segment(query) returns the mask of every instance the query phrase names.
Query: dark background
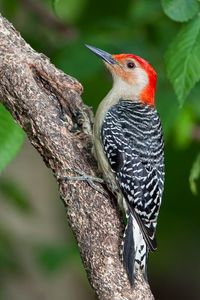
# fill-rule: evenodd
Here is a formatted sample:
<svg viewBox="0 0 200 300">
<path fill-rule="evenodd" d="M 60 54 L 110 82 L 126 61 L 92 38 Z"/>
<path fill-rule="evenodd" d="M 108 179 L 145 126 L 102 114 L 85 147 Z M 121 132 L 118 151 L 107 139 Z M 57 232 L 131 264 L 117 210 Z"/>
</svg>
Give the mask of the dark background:
<svg viewBox="0 0 200 300">
<path fill-rule="evenodd" d="M 156 103 L 163 124 L 165 143 L 166 180 L 157 233 L 158 249 L 149 259 L 149 279 L 156 300 L 179 299 L 200 299 L 200 194 L 195 195 L 190 191 L 189 177 L 192 166 L 199 151 L 200 139 L 200 84 L 196 85 L 182 108 L 179 105 L 171 85 L 167 79 L 164 59 L 165 53 L 170 43 L 180 29 L 182 25 L 171 21 L 164 13 L 159 0 L 114 1 L 74 0 L 53 1 L 47 0 L 14 0 L 10 1 L 0 0 L 0 12 L 9 19 L 24 38 L 36 51 L 44 53 L 59 68 L 78 79 L 84 87 L 83 99 L 85 103 L 95 108 L 111 87 L 111 79 L 101 62 L 84 47 L 85 43 L 101 48 L 111 53 L 134 53 L 147 59 L 154 66 L 158 76 Z M 14 161 L 5 169 L 0 178 L 0 300 L 30 300 L 34 299 L 63 300 L 94 299 L 93 293 L 87 281 L 73 237 L 67 223 L 64 208 L 58 197 L 57 187 L 51 174 L 29 142 L 26 139 L 24 145 Z M 197 187 L 200 192 L 198 180 Z"/>
</svg>

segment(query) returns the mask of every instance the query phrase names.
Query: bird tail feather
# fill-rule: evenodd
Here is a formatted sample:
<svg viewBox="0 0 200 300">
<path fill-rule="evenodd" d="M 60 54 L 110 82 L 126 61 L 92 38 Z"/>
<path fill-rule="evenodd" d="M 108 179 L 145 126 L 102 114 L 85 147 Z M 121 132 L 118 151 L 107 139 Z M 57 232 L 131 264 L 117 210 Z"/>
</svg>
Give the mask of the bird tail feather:
<svg viewBox="0 0 200 300">
<path fill-rule="evenodd" d="M 148 250 L 147 245 L 143 237 L 143 235 L 137 222 L 135 218 L 129 210 L 127 217 L 127 224 L 125 229 L 123 241 L 122 250 L 123 263 L 128 276 L 129 281 L 132 287 L 133 285 L 134 287 L 135 275 L 138 270 L 141 270 L 145 279 L 147 280 L 147 262 Z"/>
</svg>

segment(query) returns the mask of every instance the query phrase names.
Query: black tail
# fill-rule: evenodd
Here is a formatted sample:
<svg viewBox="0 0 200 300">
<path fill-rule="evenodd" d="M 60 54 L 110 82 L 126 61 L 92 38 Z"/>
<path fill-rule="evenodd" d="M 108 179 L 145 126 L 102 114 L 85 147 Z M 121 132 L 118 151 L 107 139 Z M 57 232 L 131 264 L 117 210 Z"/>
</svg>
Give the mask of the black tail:
<svg viewBox="0 0 200 300">
<path fill-rule="evenodd" d="M 127 217 L 127 224 L 124 235 L 123 244 L 123 263 L 128 276 L 129 281 L 132 287 L 134 285 L 135 277 L 135 272 L 140 269 L 143 273 L 145 279 L 147 280 L 146 263 L 148 252 L 147 246 L 142 233 L 138 224 L 134 217 L 130 212 Z"/>
</svg>

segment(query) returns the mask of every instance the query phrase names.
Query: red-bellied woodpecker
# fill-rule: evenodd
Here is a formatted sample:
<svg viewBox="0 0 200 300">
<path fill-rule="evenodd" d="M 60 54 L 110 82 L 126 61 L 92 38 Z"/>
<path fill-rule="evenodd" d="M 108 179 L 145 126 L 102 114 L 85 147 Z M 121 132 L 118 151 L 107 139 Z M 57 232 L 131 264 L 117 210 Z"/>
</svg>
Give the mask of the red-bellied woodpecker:
<svg viewBox="0 0 200 300">
<path fill-rule="evenodd" d="M 111 90 L 99 105 L 95 118 L 94 125 L 94 152 L 98 162 L 101 171 L 110 189 L 117 194 L 118 200 L 122 201 L 126 213 L 127 221 L 123 242 L 123 262 L 131 285 L 134 284 L 135 276 L 137 271 L 140 269 L 147 280 L 147 260 L 148 252 L 156 249 L 156 245 L 155 234 L 158 216 L 164 185 L 164 160 L 162 131 L 159 117 L 154 105 L 154 96 L 156 85 L 156 73 L 150 64 L 146 61 L 138 56 L 130 54 L 124 54 L 112 55 L 102 50 L 86 45 L 90 50 L 103 59 L 104 63 L 111 73 L 113 78 L 113 86 Z"/>
</svg>

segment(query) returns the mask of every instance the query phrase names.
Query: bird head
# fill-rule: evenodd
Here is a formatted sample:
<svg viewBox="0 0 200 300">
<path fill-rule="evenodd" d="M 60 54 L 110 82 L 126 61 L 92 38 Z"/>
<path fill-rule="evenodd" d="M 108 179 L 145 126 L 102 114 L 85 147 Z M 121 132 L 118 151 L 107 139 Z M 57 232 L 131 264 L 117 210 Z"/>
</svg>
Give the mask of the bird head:
<svg viewBox="0 0 200 300">
<path fill-rule="evenodd" d="M 98 56 L 102 58 L 106 66 L 112 74 L 114 84 L 113 85 L 113 92 L 120 98 L 126 100 L 140 101 L 143 103 L 153 106 L 154 104 L 154 97 L 156 85 L 156 73 L 152 66 L 148 62 L 142 58 L 136 55 L 130 54 L 116 54 L 112 55 L 100 49 L 87 45 L 85 46 Z"/>
</svg>

